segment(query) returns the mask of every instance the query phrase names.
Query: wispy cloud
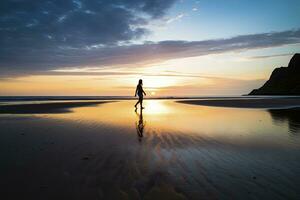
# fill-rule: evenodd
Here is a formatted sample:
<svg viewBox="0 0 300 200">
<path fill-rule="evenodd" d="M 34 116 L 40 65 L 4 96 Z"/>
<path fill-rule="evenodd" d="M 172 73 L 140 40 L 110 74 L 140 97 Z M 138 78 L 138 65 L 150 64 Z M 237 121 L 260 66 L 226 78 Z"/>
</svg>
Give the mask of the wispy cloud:
<svg viewBox="0 0 300 200">
<path fill-rule="evenodd" d="M 183 13 L 181 13 L 179 14 L 174 17 L 170 18 L 166 20 L 166 23 L 169 24 L 173 22 L 178 21 L 184 17 L 186 15 Z"/>
<path fill-rule="evenodd" d="M 215 94 L 222 95 L 245 94 L 249 93 L 249 88 L 256 88 L 265 82 L 266 81 L 261 79 L 247 80 L 238 79 L 218 78 L 214 78 L 210 79 L 211 83 L 209 84 L 196 84 L 176 85 L 159 88 L 160 94 L 175 94 L 182 95 L 180 94 L 191 95 L 195 94 L 202 95 L 217 95 Z"/>
<path fill-rule="evenodd" d="M 143 44 L 120 46 L 116 45 L 108 46 L 98 46 L 91 48 L 63 48 L 59 45 L 52 46 L 48 48 L 36 49 L 19 46 L 5 47 L 1 48 L 0 61 L 0 71 L 2 76 L 26 74 L 57 69 L 67 67 L 77 67 L 96 66 L 100 68 L 109 66 L 112 67 L 118 67 L 126 65 L 127 67 L 155 63 L 171 59 L 206 55 L 230 52 L 281 46 L 283 45 L 296 44 L 300 43 L 300 29 L 280 32 L 275 32 L 236 36 L 231 38 L 223 39 L 196 41 L 174 41 L 146 42 Z"/>
<path fill-rule="evenodd" d="M 291 53 L 279 54 L 265 55 L 259 56 L 255 56 L 249 57 L 246 59 L 261 59 L 272 58 L 277 57 L 290 56 L 294 55 L 296 52 L 295 53 Z"/>
</svg>

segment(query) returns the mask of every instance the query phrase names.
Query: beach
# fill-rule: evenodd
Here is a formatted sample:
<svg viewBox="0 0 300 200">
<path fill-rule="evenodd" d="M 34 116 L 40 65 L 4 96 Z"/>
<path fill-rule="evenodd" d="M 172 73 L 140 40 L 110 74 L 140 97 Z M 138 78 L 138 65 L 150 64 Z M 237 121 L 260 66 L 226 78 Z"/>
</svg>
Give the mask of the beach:
<svg viewBox="0 0 300 200">
<path fill-rule="evenodd" d="M 226 99 L 212 99 L 204 100 L 206 99 L 196 100 L 189 100 L 177 101 L 181 103 L 182 103 L 198 105 L 211 106 L 226 107 L 247 108 L 266 108 L 264 109 L 271 108 L 287 108 L 300 107 L 300 98 L 298 97 L 288 97 L 266 98 L 251 98 L 244 97 L 246 98 L 238 98 L 232 99 L 228 98 Z"/>
<path fill-rule="evenodd" d="M 144 100 L 145 110 L 134 110 L 134 100 L 117 100 L 102 101 L 34 102 L 20 102 L 0 106 L 0 121 L 1 131 L 0 140 L 1 170 L 0 169 L 2 195 L 15 199 L 21 198 L 30 199 L 299 199 L 300 195 L 298 188 L 300 184 L 300 111 L 296 109 L 297 103 L 296 99 L 266 100 L 209 100 L 186 100 L 180 103 L 176 99 Z"/>
<path fill-rule="evenodd" d="M 300 200 L 300 0 L 276 1 L 272 0 L 236 1 L 164 0 L 27 0 L 2 0 L 0 6 L 0 198 L 4 200 L 229 200 Z"/>
<path fill-rule="evenodd" d="M 16 104 L 12 104 L 0 105 L 0 113 L 5 114 L 32 114 L 53 113 L 62 113 L 71 112 L 71 110 L 70 109 L 78 107 L 94 106 L 100 104 L 110 102 L 108 101 L 67 101 L 61 102 L 57 101 L 59 102 L 40 102 L 36 103 Z"/>
</svg>

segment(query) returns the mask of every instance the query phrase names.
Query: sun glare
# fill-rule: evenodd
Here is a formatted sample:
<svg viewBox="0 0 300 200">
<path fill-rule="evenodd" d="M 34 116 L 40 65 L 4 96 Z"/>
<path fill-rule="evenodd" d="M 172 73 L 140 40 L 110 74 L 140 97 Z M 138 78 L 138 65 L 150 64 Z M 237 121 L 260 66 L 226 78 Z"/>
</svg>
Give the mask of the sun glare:
<svg viewBox="0 0 300 200">
<path fill-rule="evenodd" d="M 170 112 L 170 111 L 168 107 L 164 101 L 156 100 L 147 100 L 146 102 L 145 100 L 145 105 L 146 109 L 145 114 L 156 115 L 164 114 Z"/>
<path fill-rule="evenodd" d="M 177 82 L 174 78 L 167 77 L 153 76 L 149 77 L 147 76 L 142 78 L 144 83 L 144 86 L 146 86 L 150 88 L 157 88 L 166 87 L 174 85 L 176 85 L 176 81 Z"/>
</svg>

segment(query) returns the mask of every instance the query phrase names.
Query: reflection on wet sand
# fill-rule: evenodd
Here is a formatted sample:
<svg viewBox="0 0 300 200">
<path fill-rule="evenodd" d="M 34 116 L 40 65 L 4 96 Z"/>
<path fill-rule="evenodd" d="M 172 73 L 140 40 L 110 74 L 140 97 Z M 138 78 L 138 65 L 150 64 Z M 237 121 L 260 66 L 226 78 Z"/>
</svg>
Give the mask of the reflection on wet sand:
<svg viewBox="0 0 300 200">
<path fill-rule="evenodd" d="M 268 110 L 271 116 L 275 123 L 283 123 L 287 122 L 288 123 L 289 131 L 294 135 L 298 135 L 298 134 L 300 131 L 300 109 L 298 108 L 292 108 L 290 109 L 284 109 Z"/>
<path fill-rule="evenodd" d="M 284 138 L 280 139 L 282 132 L 286 132 L 287 125 L 277 125 L 271 120 L 269 112 L 264 110 L 246 109 L 236 109 L 216 107 L 197 106 L 178 103 L 170 100 L 148 100 L 144 102 L 145 109 L 142 114 L 138 116 L 138 122 L 141 116 L 143 119 L 147 119 L 147 133 L 150 133 L 148 142 L 179 146 L 184 141 L 188 141 L 192 144 L 199 139 L 199 141 L 217 141 L 221 143 L 233 143 L 234 145 L 263 147 L 267 145 L 280 145 L 285 146 L 289 145 Z M 70 113 L 53 114 L 40 115 L 41 117 L 75 123 L 88 125 L 89 127 L 100 128 L 104 125 L 116 127 L 122 129 L 130 129 L 134 128 L 136 134 L 137 128 L 135 124 L 137 121 L 137 115 L 132 107 L 135 101 L 121 101 L 112 103 L 102 104 L 96 107 L 82 107 L 73 109 Z M 252 132 L 260 132 L 260 134 L 253 136 Z M 273 139 L 278 139 L 282 142 L 278 142 L 274 143 Z M 271 137 L 266 141 L 264 137 Z M 157 141 L 154 136 L 158 136 Z M 142 128 L 141 124 L 139 127 Z"/>
<path fill-rule="evenodd" d="M 30 115 L 26 120 L 17 120 L 20 116 L 16 115 L 0 116 L 0 126 L 2 130 L 0 136 L 0 156 L 3 161 L 0 172 L 2 190 L 12 198 L 43 199 L 120 199 L 299 199 L 299 191 L 297 187 L 300 183 L 300 138 L 288 136 L 289 127 L 287 123 L 275 123 L 269 111 L 250 109 L 238 109 L 180 104 L 170 100 L 145 100 L 145 109 L 135 113 L 133 106 L 135 101 L 126 100 L 89 107 L 72 108 L 72 112 Z"/>
<path fill-rule="evenodd" d="M 145 125 L 143 118 L 143 109 L 140 109 L 139 114 L 136 108 L 135 111 L 135 112 L 138 117 L 138 121 L 136 123 L 136 128 L 139 141 L 142 141 L 143 134 Z"/>
</svg>

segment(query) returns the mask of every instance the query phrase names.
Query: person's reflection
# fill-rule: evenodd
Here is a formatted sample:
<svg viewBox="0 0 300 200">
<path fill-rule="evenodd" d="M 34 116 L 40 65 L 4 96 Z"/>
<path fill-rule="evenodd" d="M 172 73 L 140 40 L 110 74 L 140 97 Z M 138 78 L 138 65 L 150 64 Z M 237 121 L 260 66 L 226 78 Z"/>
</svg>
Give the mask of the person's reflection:
<svg viewBox="0 0 300 200">
<path fill-rule="evenodd" d="M 136 121 L 136 128 L 139 142 L 140 141 L 141 141 L 143 136 L 143 132 L 144 130 L 145 124 L 143 120 L 143 109 L 140 109 L 140 112 L 138 113 L 136 108 L 135 112 L 138 117 L 138 121 Z"/>
</svg>

